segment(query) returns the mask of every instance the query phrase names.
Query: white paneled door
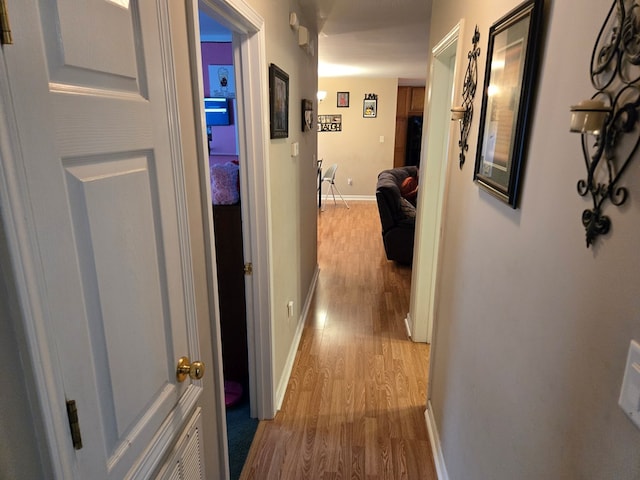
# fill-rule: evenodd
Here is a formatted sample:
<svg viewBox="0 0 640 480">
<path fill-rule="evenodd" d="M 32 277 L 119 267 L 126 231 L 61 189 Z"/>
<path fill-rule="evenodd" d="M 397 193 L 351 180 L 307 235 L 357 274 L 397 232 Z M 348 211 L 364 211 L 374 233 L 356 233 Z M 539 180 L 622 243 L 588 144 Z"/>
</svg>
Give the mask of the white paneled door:
<svg viewBox="0 0 640 480">
<path fill-rule="evenodd" d="M 8 85 L 0 85 L 13 110 L 3 112 L 16 133 L 13 165 L 25 187 L 19 195 L 31 229 L 30 254 L 37 280 L 30 286 L 38 292 L 39 319 L 34 322 L 40 359 L 51 363 L 40 383 L 46 390 L 40 398 L 50 398 L 49 445 L 61 459 L 55 471 L 79 479 L 146 478 L 157 469 L 159 461 L 192 412 L 201 389 L 197 381 L 176 382 L 176 365 L 181 355 L 197 360 L 197 337 L 182 164 L 175 100 L 166 0 L 6 0 L 15 44 L 2 47 Z M 75 449 L 63 429 L 66 401 L 75 400 L 83 448 Z"/>
</svg>

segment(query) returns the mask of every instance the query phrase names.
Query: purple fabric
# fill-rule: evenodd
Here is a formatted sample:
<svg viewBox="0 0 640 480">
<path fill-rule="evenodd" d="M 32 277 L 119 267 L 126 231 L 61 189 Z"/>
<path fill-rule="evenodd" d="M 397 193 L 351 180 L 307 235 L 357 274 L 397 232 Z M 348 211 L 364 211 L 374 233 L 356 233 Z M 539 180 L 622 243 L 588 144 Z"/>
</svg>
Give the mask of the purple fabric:
<svg viewBox="0 0 640 480">
<path fill-rule="evenodd" d="M 222 165 L 213 165 L 210 167 L 211 179 L 211 185 L 212 203 L 216 205 L 228 205 L 238 203 L 240 199 L 239 190 L 239 166 L 230 162 Z"/>
</svg>

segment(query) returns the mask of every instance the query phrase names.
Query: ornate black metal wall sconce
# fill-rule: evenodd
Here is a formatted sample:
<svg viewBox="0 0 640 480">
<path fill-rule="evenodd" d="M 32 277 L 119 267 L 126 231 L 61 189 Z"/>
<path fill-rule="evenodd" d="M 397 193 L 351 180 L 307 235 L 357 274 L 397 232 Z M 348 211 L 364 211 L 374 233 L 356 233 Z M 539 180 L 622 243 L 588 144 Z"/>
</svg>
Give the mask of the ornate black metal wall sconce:
<svg viewBox="0 0 640 480">
<path fill-rule="evenodd" d="M 610 10 L 603 24 L 593 50 L 590 71 L 592 84 L 597 91 L 591 98 L 571 107 L 571 131 L 581 133 L 582 149 L 588 178 L 579 180 L 577 187 L 580 196 L 592 195 L 593 207 L 585 210 L 582 215 L 582 222 L 586 230 L 586 240 L 587 248 L 592 245 L 597 237 L 608 233 L 611 225 L 610 217 L 602 214 L 603 205 L 607 200 L 617 207 L 624 204 L 628 196 L 628 189 L 617 184 L 631 162 L 640 144 L 639 116 L 640 110 L 640 53 L 638 49 L 640 38 L 638 10 L 639 6 L 636 0 L 614 0 Z"/>
<path fill-rule="evenodd" d="M 460 141 L 457 143 L 460 148 L 459 163 L 461 169 L 465 162 L 465 153 L 468 149 L 468 145 L 467 140 L 469 135 L 473 114 L 473 105 L 477 84 L 477 60 L 480 54 L 480 49 L 478 45 L 480 38 L 480 33 L 476 24 L 474 35 L 472 39 L 473 49 L 469 51 L 468 56 L 469 61 L 465 75 L 462 94 L 463 100 L 462 106 L 456 106 L 451 109 L 453 121 L 458 120 L 460 127 Z"/>
</svg>

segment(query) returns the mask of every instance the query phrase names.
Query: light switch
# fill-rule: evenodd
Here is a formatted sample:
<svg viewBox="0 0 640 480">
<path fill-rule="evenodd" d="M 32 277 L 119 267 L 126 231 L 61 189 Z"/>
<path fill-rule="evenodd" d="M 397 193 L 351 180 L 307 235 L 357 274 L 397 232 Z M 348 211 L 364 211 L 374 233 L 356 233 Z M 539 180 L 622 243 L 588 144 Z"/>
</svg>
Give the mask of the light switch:
<svg viewBox="0 0 640 480">
<path fill-rule="evenodd" d="M 293 157 L 297 157 L 299 154 L 299 144 L 298 142 L 295 142 L 291 143 L 291 156 Z"/>
<path fill-rule="evenodd" d="M 640 344 L 632 340 L 630 346 L 619 401 L 619 405 L 625 413 L 635 424 L 640 429 Z"/>
</svg>

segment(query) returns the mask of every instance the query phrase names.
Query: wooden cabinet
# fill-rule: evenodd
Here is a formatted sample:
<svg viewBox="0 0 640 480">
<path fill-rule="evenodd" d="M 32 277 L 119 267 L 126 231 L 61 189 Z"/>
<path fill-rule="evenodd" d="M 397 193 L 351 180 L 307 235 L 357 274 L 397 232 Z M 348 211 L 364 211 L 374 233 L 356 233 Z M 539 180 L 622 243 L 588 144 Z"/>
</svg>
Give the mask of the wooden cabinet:
<svg viewBox="0 0 640 480">
<path fill-rule="evenodd" d="M 411 102 L 411 87 L 398 86 L 397 95 L 397 109 L 396 114 L 399 118 L 399 116 L 407 116 Z"/>
<path fill-rule="evenodd" d="M 422 115 L 423 113 L 425 97 L 425 87 L 411 87 L 410 103 L 409 110 L 409 115 Z"/>
<path fill-rule="evenodd" d="M 425 96 L 425 87 L 399 86 L 397 96 L 396 125 L 394 148 L 394 167 L 404 166 L 406 163 L 408 138 L 407 133 L 409 129 L 409 117 L 422 117 L 423 113 Z"/>
</svg>

